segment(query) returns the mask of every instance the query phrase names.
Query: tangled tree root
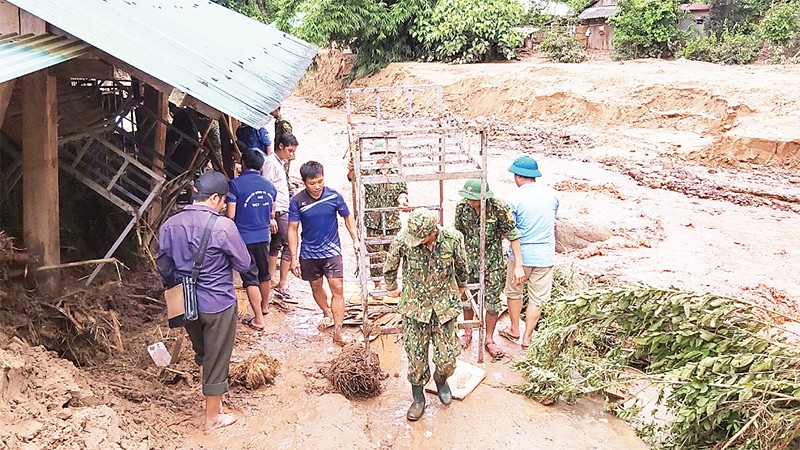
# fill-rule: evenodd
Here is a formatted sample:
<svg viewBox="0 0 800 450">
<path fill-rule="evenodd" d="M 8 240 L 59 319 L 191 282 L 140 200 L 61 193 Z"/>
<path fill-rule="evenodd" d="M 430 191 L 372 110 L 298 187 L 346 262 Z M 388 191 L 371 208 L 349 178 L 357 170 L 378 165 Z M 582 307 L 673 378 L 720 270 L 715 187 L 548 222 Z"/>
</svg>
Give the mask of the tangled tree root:
<svg viewBox="0 0 800 450">
<path fill-rule="evenodd" d="M 364 399 L 377 396 L 382 390 L 381 382 L 388 376 L 381 370 L 378 354 L 366 349 L 360 344 L 354 343 L 345 347 L 338 356 L 331 363 L 325 374 L 337 391 L 349 399 Z"/>
<path fill-rule="evenodd" d="M 279 368 L 280 364 L 278 360 L 263 353 L 259 353 L 234 366 L 230 371 L 230 380 L 232 385 L 238 385 L 250 390 L 254 390 L 264 386 L 274 384 L 275 379 L 279 372 Z"/>
</svg>

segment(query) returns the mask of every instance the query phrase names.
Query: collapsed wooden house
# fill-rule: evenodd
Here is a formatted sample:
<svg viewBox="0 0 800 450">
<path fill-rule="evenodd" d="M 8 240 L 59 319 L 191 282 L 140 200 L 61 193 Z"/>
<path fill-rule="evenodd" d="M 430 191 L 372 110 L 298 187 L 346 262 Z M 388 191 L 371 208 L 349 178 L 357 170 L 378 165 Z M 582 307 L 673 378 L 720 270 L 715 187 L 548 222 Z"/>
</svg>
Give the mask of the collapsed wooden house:
<svg viewBox="0 0 800 450">
<path fill-rule="evenodd" d="M 236 154 L 234 128 L 240 122 L 259 128 L 272 120 L 269 114 L 289 94 L 319 49 L 280 31 L 204 0 L 0 0 L 0 209 L 12 209 L 1 202 L 21 186 L 22 233 L 25 246 L 41 266 L 60 265 L 59 175 L 73 177 L 130 215 L 129 222 L 103 257 L 110 258 L 135 226 L 155 230 L 171 211 L 178 193 L 206 163 L 230 174 Z M 45 272 L 38 285 L 50 293 L 59 291 L 58 271 Z"/>
</svg>

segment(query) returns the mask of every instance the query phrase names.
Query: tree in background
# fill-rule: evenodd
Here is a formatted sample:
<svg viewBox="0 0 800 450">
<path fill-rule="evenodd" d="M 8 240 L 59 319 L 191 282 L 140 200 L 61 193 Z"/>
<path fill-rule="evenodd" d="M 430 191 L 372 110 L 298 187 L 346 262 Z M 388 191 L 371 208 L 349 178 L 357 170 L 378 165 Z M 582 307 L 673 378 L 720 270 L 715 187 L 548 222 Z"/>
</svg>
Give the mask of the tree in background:
<svg viewBox="0 0 800 450">
<path fill-rule="evenodd" d="M 468 62 L 486 61 L 500 57 L 513 57 L 513 48 L 522 40 L 511 28 L 519 23 L 525 8 L 516 0 L 490 0 L 478 2 L 463 0 L 282 0 L 276 24 L 279 28 L 318 45 L 350 49 L 357 55 L 352 68 L 355 77 L 371 74 L 392 62 L 414 59 Z"/>
<path fill-rule="evenodd" d="M 671 54 L 680 48 L 683 36 L 677 25 L 681 13 L 677 0 L 620 0 L 617 5 L 617 11 L 608 21 L 614 25 L 613 47 L 616 55 L 622 59 L 645 58 L 656 58 Z"/>
<path fill-rule="evenodd" d="M 278 8 L 275 4 L 273 0 L 212 0 L 213 2 L 221 5 L 259 21 L 266 23 L 268 23 L 276 13 Z"/>
<path fill-rule="evenodd" d="M 421 42 L 424 57 L 428 60 L 451 61 L 461 63 L 470 63 L 498 59 L 510 59 L 515 57 L 515 49 L 522 44 L 523 36 L 511 28 L 519 24 L 525 13 L 525 7 L 516 0 L 439 0 L 430 15 L 420 20 L 421 24 L 419 28 L 412 30 L 412 36 Z"/>
</svg>

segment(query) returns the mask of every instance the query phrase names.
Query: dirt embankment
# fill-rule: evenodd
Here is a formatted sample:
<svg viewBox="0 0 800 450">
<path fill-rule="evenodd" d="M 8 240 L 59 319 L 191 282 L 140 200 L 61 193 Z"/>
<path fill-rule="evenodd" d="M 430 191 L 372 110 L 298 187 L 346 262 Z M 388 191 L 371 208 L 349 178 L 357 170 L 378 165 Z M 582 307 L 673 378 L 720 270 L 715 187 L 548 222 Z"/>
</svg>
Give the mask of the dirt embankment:
<svg viewBox="0 0 800 450">
<path fill-rule="evenodd" d="M 790 169 L 800 168 L 800 98 L 788 94 L 800 90 L 800 66 L 761 66 L 729 67 L 689 61 L 642 60 L 622 63 L 602 61 L 573 65 L 527 61 L 491 64 L 456 66 L 432 63 L 395 63 L 370 78 L 357 81 L 354 86 L 369 87 L 438 84 L 443 86 L 445 109 L 459 117 L 472 118 L 481 116 L 509 123 L 546 122 L 563 126 L 575 126 L 603 137 L 620 132 L 647 142 L 655 138 L 666 143 L 675 150 L 705 164 L 722 165 L 758 164 Z M 309 77 L 298 94 L 312 97 L 319 105 L 330 106 L 342 103 L 341 77 L 348 66 L 347 59 L 326 55 L 318 61 L 319 76 Z M 415 99 L 414 109 L 435 108 L 436 99 Z M 403 109 L 409 104 L 405 96 L 397 96 L 388 106 Z M 637 144 L 635 139 L 629 144 L 635 149 Z"/>
</svg>

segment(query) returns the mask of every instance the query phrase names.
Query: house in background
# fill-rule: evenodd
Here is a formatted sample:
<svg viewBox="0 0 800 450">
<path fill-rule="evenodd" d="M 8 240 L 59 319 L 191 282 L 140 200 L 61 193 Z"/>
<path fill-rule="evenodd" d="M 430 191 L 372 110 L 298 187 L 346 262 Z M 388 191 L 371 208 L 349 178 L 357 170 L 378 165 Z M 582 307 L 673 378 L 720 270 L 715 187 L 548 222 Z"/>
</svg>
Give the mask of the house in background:
<svg viewBox="0 0 800 450">
<path fill-rule="evenodd" d="M 608 50 L 612 49 L 612 40 L 614 32 L 613 26 L 606 20 L 613 15 L 617 9 L 617 0 L 599 0 L 578 15 L 581 25 L 578 29 L 578 38 L 583 37 L 587 49 Z"/>
<path fill-rule="evenodd" d="M 686 30 L 694 30 L 699 34 L 703 34 L 705 29 L 705 24 L 708 19 L 712 6 L 710 4 L 702 3 L 693 3 L 691 4 L 681 4 L 680 7 L 682 11 L 688 13 L 687 17 L 680 20 L 678 24 L 679 29 Z"/>
</svg>

